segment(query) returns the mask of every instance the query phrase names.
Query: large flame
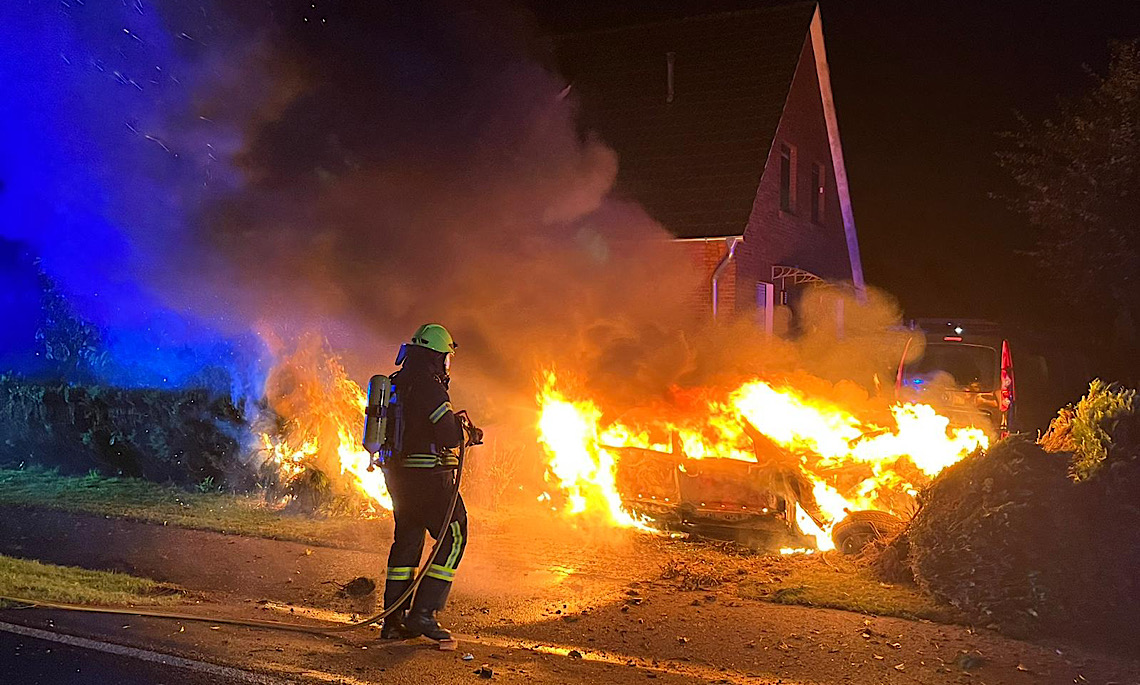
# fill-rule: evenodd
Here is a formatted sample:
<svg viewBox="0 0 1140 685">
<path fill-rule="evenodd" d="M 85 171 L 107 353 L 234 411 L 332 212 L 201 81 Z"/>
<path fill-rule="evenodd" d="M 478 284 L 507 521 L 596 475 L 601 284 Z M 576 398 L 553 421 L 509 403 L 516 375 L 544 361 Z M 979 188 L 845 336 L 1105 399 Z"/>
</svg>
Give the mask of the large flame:
<svg viewBox="0 0 1140 685">
<path fill-rule="evenodd" d="M 948 419 L 926 404 L 897 404 L 889 407 L 890 425 L 881 425 L 831 401 L 810 396 L 794 387 L 753 380 L 738 386 L 722 399 L 699 402 L 699 410 L 682 417 L 659 418 L 637 425 L 620 422 L 602 423 L 602 412 L 592 399 L 567 399 L 554 373 L 547 372 L 538 397 L 540 413 L 538 432 L 548 459 L 548 478 L 565 496 L 567 514 L 599 513 L 617 526 L 646 526 L 632 514 L 617 488 L 621 448 L 633 447 L 661 452 L 679 452 L 687 459 L 721 458 L 757 462 L 758 449 L 753 438 L 757 434 L 777 446 L 781 466 L 804 477 L 811 484 L 815 513 L 797 505 L 792 515 L 801 533 L 815 536 L 819 549 L 831 548 L 829 529 L 852 510 L 877 509 L 905 515 L 918 489 L 945 468 L 979 448 L 988 447 L 989 439 L 980 428 L 952 428 Z"/>
<path fill-rule="evenodd" d="M 546 387 L 542 391 L 541 412 L 539 420 L 539 440 L 549 455 L 548 478 L 554 481 L 567 497 L 567 511 L 571 514 L 579 514 L 588 510 L 601 511 L 617 526 L 645 528 L 645 524 L 637 519 L 624 509 L 616 485 L 616 461 L 599 440 L 598 425 L 601 413 L 593 403 L 588 401 L 570 402 L 554 387 L 555 377 L 550 373 Z"/>
<path fill-rule="evenodd" d="M 267 385 L 267 397 L 276 416 L 283 424 L 274 430 L 260 433 L 260 441 L 268 461 L 286 481 L 300 474 L 307 468 L 317 468 L 336 480 L 340 489 L 363 493 L 375 507 L 391 511 L 392 503 L 380 469 L 369 471 L 370 456 L 361 446 L 362 427 L 367 398 L 360 386 L 349 378 L 340 362 L 326 353 L 320 345 L 303 346 L 275 367 Z"/>
</svg>

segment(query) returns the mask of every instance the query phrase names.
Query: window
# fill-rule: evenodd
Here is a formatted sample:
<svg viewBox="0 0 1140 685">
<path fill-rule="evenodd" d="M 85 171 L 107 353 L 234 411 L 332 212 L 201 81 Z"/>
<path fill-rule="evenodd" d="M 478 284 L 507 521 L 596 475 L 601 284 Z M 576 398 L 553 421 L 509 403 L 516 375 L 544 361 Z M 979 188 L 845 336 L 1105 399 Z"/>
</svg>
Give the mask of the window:
<svg viewBox="0 0 1140 685">
<path fill-rule="evenodd" d="M 906 364 L 904 382 L 917 386 L 928 383 L 940 374 L 946 374 L 956 387 L 977 392 L 991 392 L 996 388 L 999 365 L 997 349 L 979 345 L 933 343 L 926 346 L 923 356 L 917 361 Z"/>
<path fill-rule="evenodd" d="M 794 150 L 786 144 L 780 144 L 780 210 L 790 213 L 794 211 L 795 179 L 794 160 Z"/>
<path fill-rule="evenodd" d="M 825 197 L 825 171 L 822 165 L 817 163 L 813 163 L 811 174 L 811 187 L 813 192 L 812 196 L 811 217 L 812 222 L 816 224 L 822 224 L 824 215 Z"/>
</svg>

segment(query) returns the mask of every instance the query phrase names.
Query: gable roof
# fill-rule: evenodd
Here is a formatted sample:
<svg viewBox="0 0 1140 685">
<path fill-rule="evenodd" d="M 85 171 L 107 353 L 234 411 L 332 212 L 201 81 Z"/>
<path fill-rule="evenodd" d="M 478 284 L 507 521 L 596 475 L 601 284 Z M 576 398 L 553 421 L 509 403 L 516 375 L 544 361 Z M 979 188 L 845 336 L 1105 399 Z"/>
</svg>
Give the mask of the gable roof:
<svg viewBox="0 0 1140 685">
<path fill-rule="evenodd" d="M 741 235 L 745 229 L 795 70 L 815 12 L 816 2 L 794 2 L 753 9 L 559 37 L 556 56 L 581 104 L 581 124 L 596 133 L 619 154 L 617 195 L 632 198 L 680 239 Z M 674 100 L 666 103 L 666 55 L 674 52 Z"/>
</svg>

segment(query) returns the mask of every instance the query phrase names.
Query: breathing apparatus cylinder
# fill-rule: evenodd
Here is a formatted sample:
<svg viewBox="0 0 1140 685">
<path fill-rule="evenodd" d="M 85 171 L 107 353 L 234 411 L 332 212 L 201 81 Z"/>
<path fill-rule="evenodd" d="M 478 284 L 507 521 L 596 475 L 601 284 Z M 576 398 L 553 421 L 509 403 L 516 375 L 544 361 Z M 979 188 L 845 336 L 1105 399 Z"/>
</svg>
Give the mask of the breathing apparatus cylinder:
<svg viewBox="0 0 1140 685">
<path fill-rule="evenodd" d="M 393 386 L 390 378 L 385 375 L 374 375 L 370 380 L 368 388 L 368 400 L 365 412 L 364 434 L 362 443 L 365 450 L 373 456 L 373 464 L 368 467 L 370 471 L 377 461 L 382 461 L 387 455 L 383 453 L 386 451 L 389 433 L 388 428 L 390 406 Z"/>
</svg>

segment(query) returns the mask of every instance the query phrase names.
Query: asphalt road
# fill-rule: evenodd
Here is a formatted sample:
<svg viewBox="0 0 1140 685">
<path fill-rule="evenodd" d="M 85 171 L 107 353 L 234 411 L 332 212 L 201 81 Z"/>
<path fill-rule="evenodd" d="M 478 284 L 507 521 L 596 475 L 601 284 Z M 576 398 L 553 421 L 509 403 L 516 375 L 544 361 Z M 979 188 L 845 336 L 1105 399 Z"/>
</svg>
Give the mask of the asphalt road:
<svg viewBox="0 0 1140 685">
<path fill-rule="evenodd" d="M 1140 685 L 1140 662 L 1125 655 L 1102 654 L 1055 641 L 1023 642 L 983 629 L 757 601 L 740 592 L 744 583 L 762 584 L 775 571 L 754 567 L 750 577 L 694 592 L 662 574 L 668 562 L 716 564 L 730 560 L 680 541 L 558 527 L 536 516 L 511 518 L 511 527 L 475 523 L 462 574 L 443 619 L 460 637 L 459 650 L 444 653 L 424 641 L 380 641 L 374 628 L 326 637 L 202 623 L 29 609 L 0 611 L 0 622 L 28 625 L 15 641 L 0 624 L 0 683 L 276 683 L 290 681 L 352 685 L 471 685 L 482 681 L 474 672 L 487 664 L 497 685 L 592 683 L 675 685 L 716 682 L 738 685 L 815 684 L 854 685 L 1090 683 Z M 359 549 L 334 548 L 230 535 L 67 512 L 0 508 L 0 553 L 74 566 L 127 572 L 180 586 L 188 594 L 179 611 L 207 615 L 300 622 L 345 621 L 374 612 L 377 598 L 341 598 L 338 587 L 359 574 L 378 575 L 386 563 L 383 544 L 363 537 Z M 88 644 L 30 630 L 91 637 Z M 108 642 L 135 646 L 142 655 L 116 650 Z M 962 654 L 973 655 L 974 666 L 960 667 Z"/>
<path fill-rule="evenodd" d="M 53 634 L 38 630 L 0 623 L 0 683 L 32 685 L 274 685 L 282 681 L 211 664 L 98 641 Z"/>
</svg>

